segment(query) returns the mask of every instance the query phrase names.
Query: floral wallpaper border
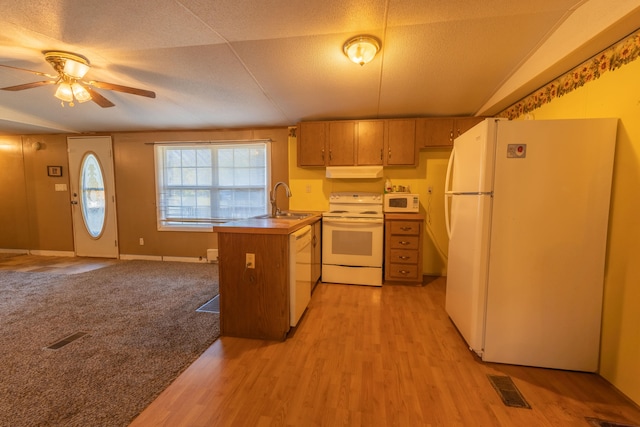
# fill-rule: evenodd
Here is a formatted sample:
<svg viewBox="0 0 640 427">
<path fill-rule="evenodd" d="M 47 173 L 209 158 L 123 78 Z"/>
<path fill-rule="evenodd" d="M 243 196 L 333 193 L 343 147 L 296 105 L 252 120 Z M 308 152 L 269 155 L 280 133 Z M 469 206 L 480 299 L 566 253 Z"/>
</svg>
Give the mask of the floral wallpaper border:
<svg viewBox="0 0 640 427">
<path fill-rule="evenodd" d="M 602 52 L 591 58 L 569 72 L 560 77 L 501 112 L 496 116 L 513 119 L 528 113 L 558 97 L 568 93 L 591 81 L 598 79 L 602 74 L 616 69 L 640 57 L 640 29 L 633 33 Z"/>
</svg>

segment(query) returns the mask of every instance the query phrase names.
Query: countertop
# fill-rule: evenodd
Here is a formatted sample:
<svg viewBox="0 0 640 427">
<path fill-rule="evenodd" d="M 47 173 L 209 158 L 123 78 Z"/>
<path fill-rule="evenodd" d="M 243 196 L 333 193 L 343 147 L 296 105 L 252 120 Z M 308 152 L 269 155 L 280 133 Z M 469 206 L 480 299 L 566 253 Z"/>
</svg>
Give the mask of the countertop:
<svg viewBox="0 0 640 427">
<path fill-rule="evenodd" d="M 304 226 L 309 225 L 321 219 L 322 212 L 312 212 L 312 215 L 301 219 L 285 219 L 263 218 L 252 218 L 236 221 L 232 221 L 214 226 L 213 231 L 219 233 L 265 234 L 289 234 L 296 231 Z"/>
</svg>

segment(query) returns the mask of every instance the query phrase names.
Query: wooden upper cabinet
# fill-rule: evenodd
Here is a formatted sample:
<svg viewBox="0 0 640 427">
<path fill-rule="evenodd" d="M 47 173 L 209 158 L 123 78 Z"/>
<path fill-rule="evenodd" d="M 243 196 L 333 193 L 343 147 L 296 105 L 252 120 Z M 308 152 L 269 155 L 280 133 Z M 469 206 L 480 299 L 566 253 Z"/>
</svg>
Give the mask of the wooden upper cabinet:
<svg viewBox="0 0 640 427">
<path fill-rule="evenodd" d="M 327 130 L 328 124 L 325 122 L 303 122 L 298 124 L 297 141 L 297 166 L 325 166 L 326 149 L 327 139 Z"/>
<path fill-rule="evenodd" d="M 416 142 L 419 148 L 446 146 L 451 146 L 453 143 L 454 118 L 421 118 L 416 120 Z"/>
<path fill-rule="evenodd" d="M 302 122 L 298 124 L 297 141 L 297 163 L 298 167 L 371 165 L 394 166 L 416 166 L 418 162 L 418 150 L 422 148 L 435 147 L 451 147 L 454 139 L 484 119 L 483 117 L 454 117 L 447 118 L 347 120 L 314 122 Z"/>
<path fill-rule="evenodd" d="M 352 121 L 336 121 L 334 122 L 329 122 L 328 151 L 328 155 L 327 166 L 349 166 L 355 164 L 356 123 Z"/>
<path fill-rule="evenodd" d="M 361 121 L 357 122 L 357 150 L 356 165 L 382 165 L 383 163 L 385 120 L 371 120 L 369 121 Z"/>
<path fill-rule="evenodd" d="M 416 119 L 391 119 L 386 121 L 387 127 L 385 133 L 384 158 L 384 165 L 393 166 L 415 166 L 417 162 L 416 131 Z"/>
<path fill-rule="evenodd" d="M 479 123 L 485 119 L 485 117 L 462 117 L 460 118 L 456 118 L 454 124 L 454 138 L 459 136 Z"/>
<path fill-rule="evenodd" d="M 481 117 L 461 117 L 459 118 L 422 118 L 416 119 L 416 143 L 419 148 L 440 147 L 451 147 L 455 138 L 465 132 L 485 118 Z"/>
</svg>

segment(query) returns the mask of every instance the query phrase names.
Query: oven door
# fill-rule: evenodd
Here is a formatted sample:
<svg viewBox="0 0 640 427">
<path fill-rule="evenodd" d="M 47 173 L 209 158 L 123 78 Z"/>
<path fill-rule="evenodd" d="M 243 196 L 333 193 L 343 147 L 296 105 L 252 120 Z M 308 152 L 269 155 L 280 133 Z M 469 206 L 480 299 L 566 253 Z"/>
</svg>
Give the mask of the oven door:
<svg viewBox="0 0 640 427">
<path fill-rule="evenodd" d="M 322 260 L 323 264 L 366 267 L 382 267 L 383 259 L 383 248 L 384 220 L 380 218 L 351 218 L 323 217 L 323 225 Z"/>
</svg>

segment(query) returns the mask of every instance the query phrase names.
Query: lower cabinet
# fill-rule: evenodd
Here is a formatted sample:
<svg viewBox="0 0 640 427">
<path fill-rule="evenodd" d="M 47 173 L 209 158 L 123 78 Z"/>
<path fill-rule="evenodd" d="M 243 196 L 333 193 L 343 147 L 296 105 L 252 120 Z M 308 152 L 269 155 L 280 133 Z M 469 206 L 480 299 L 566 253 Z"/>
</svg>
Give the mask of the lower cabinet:
<svg viewBox="0 0 640 427">
<path fill-rule="evenodd" d="M 289 236 L 285 234 L 251 234 L 218 232 L 219 262 L 220 318 L 221 335 L 228 336 L 273 340 L 284 340 L 289 330 Z M 255 253 L 255 268 L 246 268 L 246 253 Z"/>
<path fill-rule="evenodd" d="M 216 230 L 218 234 L 219 264 L 220 321 L 221 335 L 226 336 L 272 340 L 284 340 L 290 328 L 290 249 L 290 234 L 264 234 L 260 232 L 265 230 L 256 229 L 256 233 L 225 232 L 224 227 Z M 311 255 L 311 287 L 315 286 L 321 276 L 321 219 L 310 224 L 312 228 Z M 254 268 L 248 268 L 246 264 L 246 254 L 254 254 L 255 258 Z"/>
<path fill-rule="evenodd" d="M 422 270 L 424 214 L 385 214 L 385 282 L 405 282 L 422 283 L 423 277 Z"/>
</svg>

